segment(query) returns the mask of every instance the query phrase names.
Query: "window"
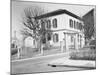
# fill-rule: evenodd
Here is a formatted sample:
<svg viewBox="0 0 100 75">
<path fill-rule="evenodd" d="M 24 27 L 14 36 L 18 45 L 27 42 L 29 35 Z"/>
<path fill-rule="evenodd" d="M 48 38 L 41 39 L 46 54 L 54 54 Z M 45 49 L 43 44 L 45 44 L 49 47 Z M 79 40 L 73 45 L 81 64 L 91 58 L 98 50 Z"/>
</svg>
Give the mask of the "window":
<svg viewBox="0 0 100 75">
<path fill-rule="evenodd" d="M 42 19 L 41 21 L 41 25 L 42 29 L 45 29 L 45 23 Z"/>
<path fill-rule="evenodd" d="M 80 35 L 78 33 L 78 41 L 79 43 L 79 39 Z"/>
<path fill-rule="evenodd" d="M 47 28 L 49 28 L 50 30 L 51 26 L 51 21 L 49 19 L 47 22 Z"/>
<path fill-rule="evenodd" d="M 81 31 L 83 27 L 81 23 L 81 25 L 80 29 Z"/>
<path fill-rule="evenodd" d="M 77 29 L 79 29 L 79 23 L 78 21 Z"/>
<path fill-rule="evenodd" d="M 43 36 L 41 37 L 41 41 L 44 45 L 46 42 L 46 38 L 44 33 Z"/>
<path fill-rule="evenodd" d="M 78 29 L 78 25 L 79 23 L 77 21 L 76 25 L 76 29 Z"/>
<path fill-rule="evenodd" d="M 47 43 L 46 42 L 46 38 L 43 38 L 42 41 L 43 44 Z"/>
<path fill-rule="evenodd" d="M 15 44 L 13 42 L 11 45 L 11 48 L 15 48 Z"/>
<path fill-rule="evenodd" d="M 82 30 L 82 25 L 83 24 L 79 23 L 79 29 Z"/>
<path fill-rule="evenodd" d="M 71 37 L 71 42 L 75 41 L 74 40 L 74 37 L 72 35 Z"/>
<path fill-rule="evenodd" d="M 58 34 L 56 32 L 53 36 L 53 40 L 54 42 L 58 42 Z"/>
<path fill-rule="evenodd" d="M 35 40 L 33 40 L 33 44 L 35 45 Z"/>
<path fill-rule="evenodd" d="M 74 21 L 74 28 L 76 28 L 76 21 Z"/>
<path fill-rule="evenodd" d="M 57 28 L 57 19 L 55 19 L 57 18 L 53 19 L 53 27 L 56 28 Z"/>
<path fill-rule="evenodd" d="M 70 22 L 70 27 L 73 28 L 73 20 L 72 19 L 68 20 L 70 21 L 69 24 Z"/>
<path fill-rule="evenodd" d="M 51 40 L 51 34 L 49 32 L 47 35 L 47 39 L 48 41 Z"/>
</svg>

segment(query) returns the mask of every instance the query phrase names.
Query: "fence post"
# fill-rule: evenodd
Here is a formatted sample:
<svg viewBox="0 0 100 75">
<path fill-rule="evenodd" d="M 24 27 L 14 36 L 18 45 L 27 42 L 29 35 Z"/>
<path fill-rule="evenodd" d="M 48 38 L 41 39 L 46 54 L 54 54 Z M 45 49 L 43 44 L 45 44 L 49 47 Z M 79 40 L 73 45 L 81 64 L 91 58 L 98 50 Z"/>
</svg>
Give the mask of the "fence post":
<svg viewBox="0 0 100 75">
<path fill-rule="evenodd" d="M 63 41 L 60 41 L 60 47 L 62 53 L 63 51 Z"/>
<path fill-rule="evenodd" d="M 76 34 L 75 39 L 75 49 L 78 50 L 78 34 Z"/>
<path fill-rule="evenodd" d="M 20 48 L 18 48 L 17 56 L 19 60 L 20 57 Z"/>
<path fill-rule="evenodd" d="M 43 45 L 41 45 L 41 55 L 43 55 Z"/>
</svg>

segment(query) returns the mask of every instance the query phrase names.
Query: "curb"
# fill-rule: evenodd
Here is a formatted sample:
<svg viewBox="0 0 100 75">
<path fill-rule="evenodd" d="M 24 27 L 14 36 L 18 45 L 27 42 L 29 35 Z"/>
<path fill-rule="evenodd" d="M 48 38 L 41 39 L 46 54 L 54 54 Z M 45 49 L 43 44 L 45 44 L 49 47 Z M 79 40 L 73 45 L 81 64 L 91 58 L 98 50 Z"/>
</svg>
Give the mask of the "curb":
<svg viewBox="0 0 100 75">
<path fill-rule="evenodd" d="M 95 61 L 81 60 L 71 60 L 67 59 L 63 58 L 65 59 L 61 58 L 60 59 L 52 61 L 49 63 L 48 62 L 48 66 L 55 67 L 70 67 L 83 68 L 95 69 L 96 68 L 96 64 Z"/>
<path fill-rule="evenodd" d="M 96 67 L 90 67 L 86 66 L 88 67 L 84 66 L 78 66 L 72 65 L 74 66 L 68 65 L 56 65 L 48 64 L 48 66 L 55 67 L 70 67 L 81 68 L 94 69 L 96 69 Z"/>
</svg>

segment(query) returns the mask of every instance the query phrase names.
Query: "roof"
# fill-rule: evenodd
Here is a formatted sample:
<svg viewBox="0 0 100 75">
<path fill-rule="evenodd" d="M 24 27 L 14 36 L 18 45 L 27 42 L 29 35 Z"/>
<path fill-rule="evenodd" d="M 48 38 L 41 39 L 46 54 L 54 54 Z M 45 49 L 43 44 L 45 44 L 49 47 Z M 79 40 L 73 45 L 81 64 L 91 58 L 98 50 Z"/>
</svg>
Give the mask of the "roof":
<svg viewBox="0 0 100 75">
<path fill-rule="evenodd" d="M 44 14 L 39 16 L 35 17 L 36 19 L 40 19 L 48 17 L 54 16 L 62 14 L 67 14 L 71 16 L 80 20 L 82 20 L 82 18 L 68 11 L 64 9 L 60 9 L 58 10 Z"/>
<path fill-rule="evenodd" d="M 89 14 L 94 12 L 94 9 L 92 9 L 84 15 L 81 17 L 84 17 L 88 15 Z"/>
</svg>

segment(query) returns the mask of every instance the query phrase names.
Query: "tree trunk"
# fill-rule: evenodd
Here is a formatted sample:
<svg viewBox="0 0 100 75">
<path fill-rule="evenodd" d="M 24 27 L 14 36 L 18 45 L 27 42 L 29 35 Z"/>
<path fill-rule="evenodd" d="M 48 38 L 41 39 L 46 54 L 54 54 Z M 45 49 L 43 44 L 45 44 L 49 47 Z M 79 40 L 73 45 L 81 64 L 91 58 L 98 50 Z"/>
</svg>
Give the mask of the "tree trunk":
<svg viewBox="0 0 100 75">
<path fill-rule="evenodd" d="M 43 55 L 43 49 L 42 40 L 40 36 L 40 40 L 39 43 L 40 41 L 40 46 L 39 51 L 40 49 L 40 54 Z"/>
</svg>

